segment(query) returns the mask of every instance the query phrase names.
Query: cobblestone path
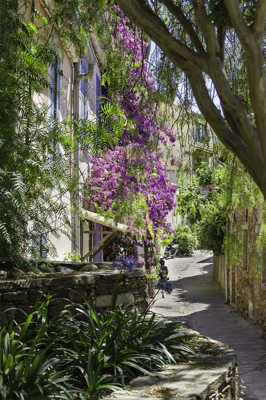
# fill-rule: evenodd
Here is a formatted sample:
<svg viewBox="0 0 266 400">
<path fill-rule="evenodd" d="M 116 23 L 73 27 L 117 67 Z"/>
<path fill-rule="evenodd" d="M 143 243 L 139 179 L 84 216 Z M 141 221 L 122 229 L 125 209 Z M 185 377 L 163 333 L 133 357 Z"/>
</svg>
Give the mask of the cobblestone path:
<svg viewBox="0 0 266 400">
<path fill-rule="evenodd" d="M 218 286 L 212 281 L 212 261 L 211 254 L 206 252 L 198 252 L 194 257 L 178 258 L 170 260 L 166 260 L 166 264 L 169 270 L 169 278 L 173 281 L 174 289 L 171 295 L 166 295 L 164 299 L 158 298 L 153 307 L 153 311 L 163 317 L 174 320 L 185 321 L 189 327 L 198 331 L 202 334 L 223 342 L 227 344 L 236 351 L 238 359 L 241 388 L 241 399 L 246 400 L 266 400 L 266 340 L 262 339 L 261 334 L 261 329 L 243 318 L 229 306 L 224 303 L 224 298 L 222 293 Z"/>
</svg>

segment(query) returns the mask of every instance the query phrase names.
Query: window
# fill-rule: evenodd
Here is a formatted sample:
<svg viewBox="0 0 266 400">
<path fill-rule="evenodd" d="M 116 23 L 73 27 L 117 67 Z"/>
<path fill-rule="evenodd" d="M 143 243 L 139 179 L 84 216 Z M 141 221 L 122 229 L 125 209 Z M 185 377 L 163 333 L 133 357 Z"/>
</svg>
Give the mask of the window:
<svg viewBox="0 0 266 400">
<path fill-rule="evenodd" d="M 194 140 L 197 142 L 202 142 L 204 138 L 206 132 L 205 125 L 201 124 L 202 123 L 198 123 L 192 128 L 194 128 L 193 131 Z"/>
<path fill-rule="evenodd" d="M 35 225 L 35 228 L 32 233 L 33 235 L 31 247 L 31 253 L 33 258 L 43 258 L 41 259 L 47 258 L 48 252 L 48 237 L 46 233 L 42 233 Z"/>
</svg>

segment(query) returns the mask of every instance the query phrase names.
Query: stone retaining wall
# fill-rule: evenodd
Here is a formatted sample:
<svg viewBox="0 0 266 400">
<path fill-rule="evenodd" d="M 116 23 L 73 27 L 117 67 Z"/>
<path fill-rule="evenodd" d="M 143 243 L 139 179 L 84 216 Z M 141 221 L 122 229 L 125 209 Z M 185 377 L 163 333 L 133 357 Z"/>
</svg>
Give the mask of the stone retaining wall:
<svg viewBox="0 0 266 400">
<path fill-rule="evenodd" d="M 258 251 L 256 246 L 256 242 L 262 222 L 262 209 L 253 209 L 252 212 L 247 210 L 239 210 L 234 212 L 234 217 L 228 226 L 228 230 L 230 234 L 235 235 L 238 239 L 237 246 L 238 256 L 233 258 L 230 254 L 219 256 L 214 256 L 214 279 L 218 282 L 225 292 L 225 299 L 230 304 L 245 317 L 252 320 L 263 328 L 265 339 L 266 337 L 266 249 Z"/>
<path fill-rule="evenodd" d="M 10 279 L 0 280 L 0 320 L 14 318 L 15 311 L 2 312 L 9 308 L 19 308 L 29 312 L 33 310 L 35 302 L 42 296 L 50 294 L 55 298 L 55 303 L 51 312 L 55 313 L 61 310 L 67 302 L 63 299 L 69 299 L 74 302 L 81 302 L 88 301 L 97 311 L 104 311 L 111 307 L 115 293 L 117 294 L 116 305 L 130 305 L 135 306 L 140 310 L 147 308 L 147 300 L 146 295 L 147 281 L 144 273 L 140 270 L 127 274 L 117 270 L 113 270 L 107 265 L 100 266 L 89 264 L 52 263 L 53 265 L 51 269 L 56 269 L 64 272 L 55 272 L 32 274 L 25 274 L 21 273 L 14 279 Z"/>
</svg>

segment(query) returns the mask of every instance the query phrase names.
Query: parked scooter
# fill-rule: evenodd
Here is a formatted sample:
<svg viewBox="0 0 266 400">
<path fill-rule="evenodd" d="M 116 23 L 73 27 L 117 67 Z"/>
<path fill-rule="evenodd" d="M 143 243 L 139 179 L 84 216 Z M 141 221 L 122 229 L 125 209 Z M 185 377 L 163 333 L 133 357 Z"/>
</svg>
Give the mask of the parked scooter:
<svg viewBox="0 0 266 400">
<path fill-rule="evenodd" d="M 174 241 L 172 242 L 166 246 L 164 253 L 164 258 L 167 259 L 173 258 L 177 256 L 179 247 L 177 243 Z"/>
</svg>

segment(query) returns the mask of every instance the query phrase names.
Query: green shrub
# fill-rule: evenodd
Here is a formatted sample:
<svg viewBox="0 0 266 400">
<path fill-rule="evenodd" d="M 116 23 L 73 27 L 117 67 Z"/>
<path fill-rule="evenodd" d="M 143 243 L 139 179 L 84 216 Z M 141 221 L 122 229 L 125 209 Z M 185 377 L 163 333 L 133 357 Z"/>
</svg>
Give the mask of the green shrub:
<svg viewBox="0 0 266 400">
<path fill-rule="evenodd" d="M 185 344 L 186 337 L 181 335 L 178 340 L 171 337 L 181 325 L 180 323 L 167 324 L 167 328 L 162 321 L 156 321 L 154 313 L 149 317 L 145 314 L 138 314 L 129 307 L 125 308 L 117 307 L 105 314 L 98 314 L 88 305 L 74 306 L 74 311 L 62 314 L 55 322 L 53 337 L 58 341 L 56 347 L 62 343 L 61 350 L 62 368 L 66 368 L 74 374 L 87 370 L 89 353 L 89 363 L 94 365 L 95 375 L 93 379 L 98 380 L 101 376 L 105 376 L 105 383 L 115 383 L 124 384 L 140 373 L 145 373 L 160 368 L 165 364 L 175 362 L 173 355 L 178 353 L 181 358 L 191 350 Z"/>
<path fill-rule="evenodd" d="M 22 400 L 26 399 L 37 400 L 46 400 L 51 398 L 70 399 L 71 385 L 63 370 L 58 370 L 58 359 L 55 354 L 51 354 L 50 350 L 49 339 L 47 334 L 48 326 L 41 317 L 40 309 L 32 314 L 30 314 L 24 323 L 20 324 L 14 323 L 14 327 L 3 327 L 0 332 L 0 397 L 4 400 L 13 400 L 17 399 Z"/>
<path fill-rule="evenodd" d="M 197 226 L 197 230 L 199 241 L 199 247 L 202 249 L 212 250 L 214 254 L 218 255 L 223 253 L 223 246 L 226 228 L 226 218 L 224 210 L 213 208 L 210 207 L 208 211 L 204 216 Z"/>
<path fill-rule="evenodd" d="M 140 374 L 147 374 L 179 359 L 185 358 L 186 355 L 193 352 L 187 343 L 186 333 L 181 329 L 182 323 L 171 323 L 166 326 L 163 322 L 155 319 L 155 315 L 140 314 L 129 308 L 122 308 L 116 307 L 109 312 L 98 314 L 87 304 L 81 305 L 69 303 L 64 310 L 52 320 L 48 320 L 47 312 L 51 299 L 49 298 L 21 323 L 14 322 L 0 331 L 0 391 L 1 399 L 11 400 L 20 399 L 83 399 L 97 399 L 107 392 L 126 384 L 133 378 Z"/>
<path fill-rule="evenodd" d="M 174 242 L 178 244 L 178 254 L 181 255 L 190 256 L 193 254 L 193 250 L 197 247 L 197 238 L 196 236 L 187 225 L 179 225 L 176 230 L 175 234 L 174 235 Z"/>
</svg>

